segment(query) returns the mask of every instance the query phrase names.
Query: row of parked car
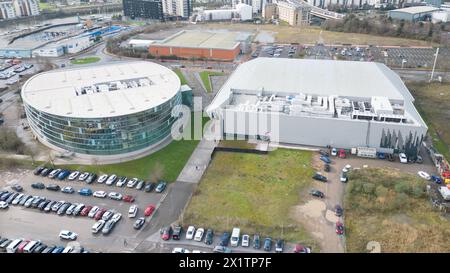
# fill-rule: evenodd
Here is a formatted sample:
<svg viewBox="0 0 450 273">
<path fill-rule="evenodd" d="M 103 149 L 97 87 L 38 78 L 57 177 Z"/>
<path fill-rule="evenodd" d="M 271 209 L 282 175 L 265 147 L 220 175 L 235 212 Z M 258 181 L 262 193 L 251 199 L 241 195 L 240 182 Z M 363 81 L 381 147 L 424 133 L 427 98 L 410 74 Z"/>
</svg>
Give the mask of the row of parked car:
<svg viewBox="0 0 450 273">
<path fill-rule="evenodd" d="M 117 187 L 121 187 L 125 186 L 129 188 L 135 188 L 138 190 L 143 190 L 146 192 L 152 192 L 153 190 L 158 193 L 160 193 L 164 191 L 168 183 L 164 181 L 159 181 L 158 183 L 148 182 L 137 178 L 133 178 L 129 179 L 125 176 L 119 177 L 114 174 L 110 175 L 104 174 L 97 177 L 97 174 L 88 172 L 72 171 L 65 169 L 55 169 L 48 167 L 40 166 L 33 171 L 34 175 L 38 175 L 52 179 L 75 181 L 75 180 L 89 184 L 94 182 L 101 183 L 111 186 L 115 184 Z"/>
<path fill-rule="evenodd" d="M 57 246 L 55 245 L 51 246 L 44 243 L 39 240 L 29 240 L 21 238 L 22 239 L 9 239 L 4 237 L 0 237 L 0 252 L 15 253 L 89 253 L 89 251 L 83 247 L 75 245 L 69 244 L 68 243 L 66 247 L 62 246 Z"/>
</svg>

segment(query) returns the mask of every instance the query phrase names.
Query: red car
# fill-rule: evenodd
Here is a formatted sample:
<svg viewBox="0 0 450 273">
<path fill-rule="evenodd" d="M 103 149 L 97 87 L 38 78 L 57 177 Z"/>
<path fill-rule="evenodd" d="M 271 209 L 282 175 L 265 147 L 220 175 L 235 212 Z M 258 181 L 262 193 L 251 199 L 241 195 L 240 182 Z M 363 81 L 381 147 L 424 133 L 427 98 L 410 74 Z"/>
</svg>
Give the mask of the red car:
<svg viewBox="0 0 450 273">
<path fill-rule="evenodd" d="M 151 204 L 145 209 L 144 214 L 146 216 L 150 216 L 153 212 L 155 209 L 155 205 Z"/>
<path fill-rule="evenodd" d="M 341 222 L 337 221 L 339 222 L 336 222 L 336 233 L 339 235 L 343 235 L 344 233 L 344 226 Z"/>
<path fill-rule="evenodd" d="M 87 216 L 90 211 L 92 208 L 92 206 L 85 206 L 87 207 L 83 208 L 80 214 L 82 216 Z"/>
<path fill-rule="evenodd" d="M 172 234 L 172 229 L 169 225 L 169 227 L 167 227 L 161 230 L 161 238 L 164 240 L 169 240 Z"/>
<path fill-rule="evenodd" d="M 344 149 L 340 149 L 338 155 L 339 158 L 346 158 L 346 153 Z"/>
<path fill-rule="evenodd" d="M 131 203 L 135 201 L 134 197 L 130 195 L 125 195 L 122 200 L 125 202 L 127 202 Z"/>
<path fill-rule="evenodd" d="M 31 240 L 25 240 L 21 242 L 18 247 L 17 250 L 18 253 L 23 253 L 24 249 L 26 246 L 30 241 Z"/>
<path fill-rule="evenodd" d="M 100 220 L 105 212 L 106 212 L 106 209 L 103 208 L 101 209 L 95 214 L 94 219 L 96 220 Z"/>
</svg>

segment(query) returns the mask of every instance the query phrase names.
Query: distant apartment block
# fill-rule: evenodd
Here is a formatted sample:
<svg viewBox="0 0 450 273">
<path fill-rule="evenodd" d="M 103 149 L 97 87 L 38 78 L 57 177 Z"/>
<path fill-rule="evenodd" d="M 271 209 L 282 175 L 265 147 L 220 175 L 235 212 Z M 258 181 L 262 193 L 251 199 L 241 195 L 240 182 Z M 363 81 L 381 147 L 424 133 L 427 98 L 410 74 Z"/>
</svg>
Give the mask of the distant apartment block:
<svg viewBox="0 0 450 273">
<path fill-rule="evenodd" d="M 163 12 L 165 16 L 175 16 L 185 18 L 189 18 L 192 14 L 193 7 L 192 4 L 192 0 L 162 0 L 163 8 Z"/>
<path fill-rule="evenodd" d="M 0 19 L 11 19 L 20 17 L 39 15 L 40 11 L 39 10 L 39 5 L 37 0 L 14 0 L 10 1 L 0 1 Z"/>
<path fill-rule="evenodd" d="M 356 7 L 371 6 L 376 8 L 380 8 L 380 7 L 389 5 L 393 5 L 397 7 L 401 7 L 406 6 L 418 4 L 423 1 L 419 0 L 406 0 L 402 1 L 396 0 L 304 0 L 311 5 L 318 7 L 327 9 L 328 7 L 337 5 L 344 7 Z"/>
<path fill-rule="evenodd" d="M 277 6 L 275 3 L 267 3 L 262 10 L 262 17 L 267 20 L 274 19 L 278 17 Z"/>
<path fill-rule="evenodd" d="M 311 8 L 303 3 L 292 3 L 281 1 L 277 2 L 278 14 L 279 19 L 286 22 L 292 26 L 301 26 L 308 25 L 310 21 L 310 14 Z"/>
<path fill-rule="evenodd" d="M 164 20 L 163 9 L 163 5 L 162 1 L 154 0 L 123 0 L 123 8 L 124 16 L 128 17 L 132 19 L 138 18 L 145 19 L 151 19 L 163 21 Z"/>
</svg>

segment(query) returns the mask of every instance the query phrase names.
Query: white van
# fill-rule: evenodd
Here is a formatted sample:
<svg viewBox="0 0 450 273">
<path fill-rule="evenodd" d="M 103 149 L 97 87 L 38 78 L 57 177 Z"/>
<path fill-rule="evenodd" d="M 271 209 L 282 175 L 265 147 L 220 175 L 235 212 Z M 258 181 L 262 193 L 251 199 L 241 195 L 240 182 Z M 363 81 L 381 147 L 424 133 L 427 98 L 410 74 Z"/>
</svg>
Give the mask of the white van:
<svg viewBox="0 0 450 273">
<path fill-rule="evenodd" d="M 32 241 L 28 243 L 23 250 L 24 253 L 32 253 L 34 249 L 38 246 L 39 246 L 40 242 L 41 241 Z"/>
<path fill-rule="evenodd" d="M 18 247 L 22 241 L 22 239 L 17 239 L 13 241 L 7 246 L 6 251 L 7 249 L 7 253 L 15 253 L 17 251 Z"/>
<path fill-rule="evenodd" d="M 232 247 L 237 247 L 239 243 L 240 233 L 240 229 L 238 228 L 233 228 L 231 238 L 231 242 L 230 242 Z"/>
</svg>

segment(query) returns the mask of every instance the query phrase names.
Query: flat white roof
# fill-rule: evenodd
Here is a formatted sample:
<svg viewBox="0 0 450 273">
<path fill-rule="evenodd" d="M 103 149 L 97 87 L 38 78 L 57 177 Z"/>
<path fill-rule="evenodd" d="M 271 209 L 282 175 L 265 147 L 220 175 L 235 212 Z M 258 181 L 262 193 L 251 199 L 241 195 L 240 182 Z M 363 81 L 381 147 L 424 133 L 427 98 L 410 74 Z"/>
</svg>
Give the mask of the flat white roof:
<svg viewBox="0 0 450 273">
<path fill-rule="evenodd" d="M 391 10 L 391 12 L 402 12 L 412 14 L 424 13 L 425 12 L 430 12 L 439 10 L 439 8 L 428 6 L 414 6 L 412 7 L 403 8 L 399 9 Z"/>
<path fill-rule="evenodd" d="M 177 75 L 169 69 L 156 63 L 140 61 L 102 65 L 88 66 L 70 69 L 54 70 L 38 74 L 30 78 L 22 87 L 22 97 L 25 103 L 40 111 L 59 116 L 86 118 L 96 118 L 120 116 L 144 111 L 162 104 L 175 96 L 180 89 L 180 81 Z M 91 92 L 80 94 L 80 88 L 87 87 L 97 84 L 121 81 L 140 81 L 135 79 L 143 79 L 151 85 L 133 86 L 128 88 L 111 91 Z"/>
</svg>

